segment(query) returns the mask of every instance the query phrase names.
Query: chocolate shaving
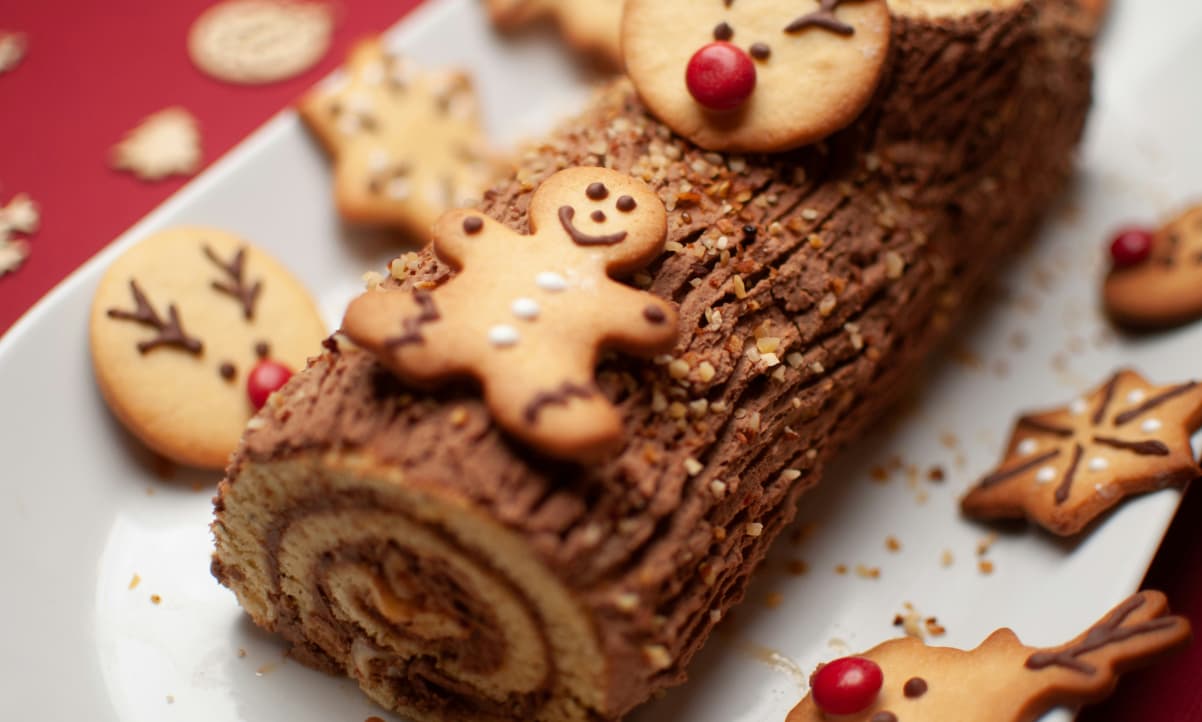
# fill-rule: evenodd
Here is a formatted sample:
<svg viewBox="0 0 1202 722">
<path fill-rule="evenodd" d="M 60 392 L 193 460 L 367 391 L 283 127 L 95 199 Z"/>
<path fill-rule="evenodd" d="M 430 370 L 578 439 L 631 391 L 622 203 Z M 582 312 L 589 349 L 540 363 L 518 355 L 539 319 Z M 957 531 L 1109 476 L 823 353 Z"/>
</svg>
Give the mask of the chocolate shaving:
<svg viewBox="0 0 1202 722">
<path fill-rule="evenodd" d="M 1061 483 L 1057 488 L 1054 495 L 1055 503 L 1058 505 L 1063 504 L 1069 497 L 1074 479 L 1081 459 L 1085 450 L 1080 443 L 1076 443 L 1074 447 L 1074 455 Z"/>
<path fill-rule="evenodd" d="M 1127 441 L 1115 438 L 1096 436 L 1092 440 L 1098 444 L 1121 450 L 1133 452 L 1138 455 L 1165 456 L 1170 455 L 1170 449 L 1162 442 L 1157 440 L 1135 441 Z"/>
<path fill-rule="evenodd" d="M 845 36 L 853 35 L 855 31 L 852 26 L 837 19 L 834 12 L 843 0 L 820 0 L 820 9 L 796 19 L 786 26 L 784 32 L 788 34 L 796 33 L 809 27 L 818 27 Z"/>
<path fill-rule="evenodd" d="M 441 317 L 436 304 L 431 294 L 424 290 L 415 289 L 412 296 L 419 307 L 418 315 L 405 318 L 402 322 L 403 333 L 399 336 L 389 338 L 384 341 L 385 348 L 394 349 L 406 345 L 423 343 L 425 339 L 421 332 L 422 326 L 439 320 Z"/>
<path fill-rule="evenodd" d="M 117 309 L 108 309 L 107 314 L 110 318 L 132 321 L 156 329 L 159 333 L 154 339 L 137 343 L 138 352 L 144 354 L 158 347 L 174 347 L 197 356 L 203 351 L 202 341 L 187 335 L 183 328 L 176 306 L 172 303 L 168 307 L 168 317 L 165 322 L 155 311 L 135 280 L 130 280 L 130 288 L 137 307 L 133 312 Z"/>
<path fill-rule="evenodd" d="M 1115 426 L 1121 426 L 1134 420 L 1151 410 L 1174 398 L 1191 390 L 1196 386 L 1196 382 L 1191 381 L 1169 389 L 1162 393 L 1149 399 L 1140 405 L 1116 416 L 1114 422 Z"/>
<path fill-rule="evenodd" d="M 202 247 L 206 256 L 229 276 L 232 282 L 216 281 L 211 281 L 211 287 L 215 290 L 230 296 L 242 304 L 244 318 L 251 321 L 254 317 L 255 305 L 262 289 L 262 281 L 255 281 L 253 285 L 247 286 L 245 278 L 245 247 L 240 247 L 233 258 L 228 264 L 220 260 L 211 247 L 206 244 Z"/>
<path fill-rule="evenodd" d="M 1060 449 L 1054 449 L 1015 467 L 996 472 L 987 476 L 979 482 L 978 487 L 983 488 L 988 488 L 1020 475 L 1060 455 Z"/>
<path fill-rule="evenodd" d="M 582 246 L 605 245 L 614 245 L 623 241 L 627 236 L 627 232 L 623 231 L 606 235 L 593 235 L 584 233 L 574 226 L 573 221 L 575 210 L 572 206 L 562 206 L 557 213 L 562 226 L 575 243 Z"/>
<path fill-rule="evenodd" d="M 1171 617 L 1160 617 L 1124 627 L 1125 620 L 1145 603 L 1144 596 L 1136 595 L 1127 600 L 1103 620 L 1089 630 L 1081 641 L 1063 650 L 1034 652 L 1027 660 L 1025 666 L 1032 670 L 1041 670 L 1048 667 L 1057 666 L 1090 676 L 1097 672 L 1097 667 L 1079 659 L 1083 655 L 1136 636 L 1147 634 L 1174 626 L 1177 622 Z"/>
<path fill-rule="evenodd" d="M 572 398 L 589 399 L 595 394 L 594 390 L 588 387 L 565 381 L 558 390 L 540 392 L 529 402 L 524 410 L 524 417 L 527 422 L 532 425 L 536 423 L 541 412 L 545 407 L 555 405 L 566 405 Z"/>
</svg>

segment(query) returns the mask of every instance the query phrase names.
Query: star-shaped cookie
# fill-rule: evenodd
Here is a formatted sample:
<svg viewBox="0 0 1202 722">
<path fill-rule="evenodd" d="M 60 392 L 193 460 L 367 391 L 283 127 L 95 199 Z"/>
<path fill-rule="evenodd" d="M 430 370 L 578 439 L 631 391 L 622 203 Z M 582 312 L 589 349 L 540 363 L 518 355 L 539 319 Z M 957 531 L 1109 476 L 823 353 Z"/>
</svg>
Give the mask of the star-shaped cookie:
<svg viewBox="0 0 1202 722">
<path fill-rule="evenodd" d="M 579 50 L 594 53 L 614 67 L 621 66 L 620 29 L 624 0 L 486 0 L 486 6 L 494 23 L 504 29 L 516 28 L 549 16 L 554 17 L 561 32 L 570 45 Z"/>
<path fill-rule="evenodd" d="M 1133 370 L 1122 370 L 1090 393 L 1062 408 L 1024 416 L 1017 421 L 1004 457 L 998 468 L 984 477 L 960 502 L 965 514 L 979 519 L 1026 517 L 1057 535 L 1073 535 L 1125 497 L 1193 480 L 1202 474 L 1190 447 L 1190 437 L 1202 424 L 1202 386 L 1193 381 L 1169 386 L 1154 386 Z"/>
<path fill-rule="evenodd" d="M 446 210 L 473 204 L 496 175 L 498 165 L 485 146 L 475 95 L 467 75 L 454 71 L 421 71 L 411 60 L 386 49 L 378 40 L 363 41 L 351 53 L 345 75 L 316 89 L 299 103 L 301 116 L 335 160 L 335 199 L 341 215 L 352 221 L 395 226 L 424 241 L 434 223 Z"/>
</svg>

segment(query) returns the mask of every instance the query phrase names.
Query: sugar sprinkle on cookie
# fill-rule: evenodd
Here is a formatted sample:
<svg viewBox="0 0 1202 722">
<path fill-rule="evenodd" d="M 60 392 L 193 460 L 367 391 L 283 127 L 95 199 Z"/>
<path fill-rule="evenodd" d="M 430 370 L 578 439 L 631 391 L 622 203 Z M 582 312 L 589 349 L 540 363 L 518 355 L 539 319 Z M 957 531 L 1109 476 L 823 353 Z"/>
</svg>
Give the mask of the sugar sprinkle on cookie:
<svg viewBox="0 0 1202 722">
<path fill-rule="evenodd" d="M 114 168 L 131 172 L 144 181 L 157 181 L 173 175 L 191 175 L 198 169 L 201 159 L 201 143 L 198 123 L 193 115 L 185 109 L 177 106 L 159 111 L 147 117 L 114 146 L 111 161 Z"/>
<path fill-rule="evenodd" d="M 1025 517 L 1053 533 L 1066 536 L 1080 532 L 1090 522 L 1128 496 L 1189 482 L 1202 474 L 1190 447 L 1190 437 L 1202 424 L 1202 385 L 1192 381 L 1168 386 L 1155 386 L 1133 371 L 1123 369 L 1089 393 L 1058 409 L 1021 416 L 1016 423 L 1002 462 L 975 485 L 961 501 L 961 509 L 970 517 L 985 519 Z"/>
<path fill-rule="evenodd" d="M 789 713 L 786 722 L 822 722 L 836 716 L 844 722 L 914 722 L 918 720 L 958 720 L 964 722 L 1028 722 L 1059 706 L 1074 708 L 1099 701 L 1112 693 L 1122 672 L 1147 665 L 1187 644 L 1191 636 L 1190 624 L 1184 617 L 1171 615 L 1163 593 L 1144 590 L 1119 604 L 1093 626 L 1067 644 L 1048 648 L 1026 647 L 1010 629 L 999 629 L 972 651 L 926 645 L 919 639 L 908 637 L 890 640 L 858 656 L 839 658 L 819 666 L 810 679 L 811 692 Z"/>
<path fill-rule="evenodd" d="M 135 435 L 155 451 L 174 462 L 217 470 L 225 466 L 251 416 L 319 347 L 326 329 L 306 289 L 280 264 L 246 240 L 214 228 L 182 227 L 157 232 L 122 254 L 103 275 L 93 301 L 89 330 L 93 366 L 102 394 L 117 418 Z"/>
<path fill-rule="evenodd" d="M 209 7 L 196 19 L 189 33 L 188 46 L 190 57 L 199 69 L 216 79 L 239 84 L 266 84 L 294 77 L 314 66 L 328 52 L 333 26 L 333 12 L 326 3 L 288 0 L 228 0 Z"/>
<path fill-rule="evenodd" d="M 298 108 L 304 120 L 333 158 L 335 169 L 335 198 L 339 211 L 349 221 L 394 226 L 424 241 L 432 225 L 445 210 L 474 204 L 497 173 L 497 166 L 486 146 L 474 90 L 467 74 L 452 70 L 423 71 L 409 58 L 389 50 L 378 40 L 363 41 L 352 50 L 343 75 L 321 85 L 302 100 Z"/>
</svg>

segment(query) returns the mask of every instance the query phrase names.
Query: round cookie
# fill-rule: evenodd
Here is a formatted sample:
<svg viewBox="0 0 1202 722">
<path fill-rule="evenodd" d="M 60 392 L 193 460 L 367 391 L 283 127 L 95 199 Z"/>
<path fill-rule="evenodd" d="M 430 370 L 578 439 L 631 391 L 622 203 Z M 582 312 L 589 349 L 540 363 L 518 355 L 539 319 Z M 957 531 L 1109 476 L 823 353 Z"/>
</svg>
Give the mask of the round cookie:
<svg viewBox="0 0 1202 722">
<path fill-rule="evenodd" d="M 1187 323 L 1202 317 L 1202 204 L 1185 212 L 1154 233 L 1150 251 L 1142 262 L 1125 266 L 1115 265 L 1106 278 L 1103 290 L 1104 305 L 1111 318 L 1120 325 L 1141 329 L 1167 328 Z"/>
<path fill-rule="evenodd" d="M 891 15 L 885 0 L 802 0 L 798 3 L 775 0 L 628 0 L 622 24 L 623 53 L 627 71 L 648 108 L 673 130 L 709 151 L 778 152 L 816 142 L 850 124 L 871 100 L 887 59 L 891 37 Z M 715 104 L 707 99 L 713 94 L 699 93 L 696 82 L 721 84 L 730 80 L 730 101 Z M 753 66 L 754 78 L 749 91 L 745 73 Z"/>
<path fill-rule="evenodd" d="M 329 46 L 333 23 L 332 11 L 326 5 L 314 2 L 285 2 L 281 0 L 229 0 L 213 6 L 202 13 L 190 29 L 188 41 L 189 54 L 198 68 L 216 79 L 239 84 L 266 84 L 294 77 L 309 69 L 324 56 Z"/>
<path fill-rule="evenodd" d="M 247 375 L 265 357 L 298 370 L 318 349 L 327 330 L 307 290 L 281 265 L 265 253 L 232 234 L 211 228 L 181 227 L 155 233 L 122 255 L 105 273 L 94 296 L 90 317 L 89 333 L 94 372 L 102 394 L 115 415 L 135 435 L 155 451 L 179 463 L 221 470 L 234 450 L 253 411 L 247 392 Z"/>
</svg>

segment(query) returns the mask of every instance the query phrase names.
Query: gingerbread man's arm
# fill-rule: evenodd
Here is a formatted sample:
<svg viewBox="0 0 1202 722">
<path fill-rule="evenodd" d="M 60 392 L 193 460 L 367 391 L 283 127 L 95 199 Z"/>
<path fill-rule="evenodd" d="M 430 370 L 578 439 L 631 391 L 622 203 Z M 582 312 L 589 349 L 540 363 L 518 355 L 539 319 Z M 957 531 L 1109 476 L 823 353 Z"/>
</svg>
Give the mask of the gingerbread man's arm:
<svg viewBox="0 0 1202 722">
<path fill-rule="evenodd" d="M 491 254 L 502 250 L 495 248 L 496 239 L 517 235 L 511 229 L 475 210 L 460 209 L 450 211 L 442 215 L 433 227 L 434 250 L 438 257 L 456 270 L 460 270 L 474 263 L 483 254 Z"/>
<path fill-rule="evenodd" d="M 649 293 L 636 290 L 613 281 L 606 290 L 604 324 L 601 340 L 603 346 L 620 350 L 627 353 L 646 355 L 669 352 L 675 346 L 678 334 L 678 313 L 674 304 Z"/>
</svg>

